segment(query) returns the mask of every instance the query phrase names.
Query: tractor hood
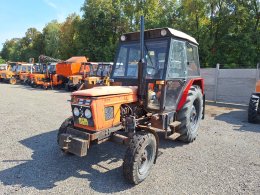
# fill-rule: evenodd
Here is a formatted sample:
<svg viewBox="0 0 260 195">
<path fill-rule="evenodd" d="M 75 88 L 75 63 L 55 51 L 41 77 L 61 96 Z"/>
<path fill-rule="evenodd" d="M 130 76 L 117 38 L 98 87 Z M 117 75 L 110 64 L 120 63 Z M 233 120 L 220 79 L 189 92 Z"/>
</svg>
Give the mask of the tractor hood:
<svg viewBox="0 0 260 195">
<path fill-rule="evenodd" d="M 96 87 L 89 89 L 77 91 L 72 93 L 73 96 L 87 96 L 91 97 L 104 96 L 109 95 L 126 94 L 137 94 L 137 86 L 99 86 L 97 87 Z"/>
</svg>

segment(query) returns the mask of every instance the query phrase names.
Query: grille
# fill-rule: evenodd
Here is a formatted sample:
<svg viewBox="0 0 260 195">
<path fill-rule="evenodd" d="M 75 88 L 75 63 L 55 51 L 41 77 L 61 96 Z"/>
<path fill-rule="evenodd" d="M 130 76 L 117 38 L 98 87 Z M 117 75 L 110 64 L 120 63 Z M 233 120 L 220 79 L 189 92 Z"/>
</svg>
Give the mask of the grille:
<svg viewBox="0 0 260 195">
<path fill-rule="evenodd" d="M 113 118 L 114 118 L 114 107 L 112 106 L 108 107 L 105 107 L 105 120 L 109 120 Z"/>
<path fill-rule="evenodd" d="M 72 105 L 72 111 L 74 119 L 74 123 L 77 124 L 79 124 L 79 118 L 84 118 L 88 120 L 88 126 L 93 127 L 94 127 L 94 124 L 93 117 L 92 117 L 88 119 L 85 117 L 84 113 L 86 109 L 89 109 L 89 107 L 82 106 L 76 105 Z M 77 107 L 79 109 L 80 113 L 80 114 L 79 116 L 75 116 L 73 112 L 74 107 Z"/>
</svg>

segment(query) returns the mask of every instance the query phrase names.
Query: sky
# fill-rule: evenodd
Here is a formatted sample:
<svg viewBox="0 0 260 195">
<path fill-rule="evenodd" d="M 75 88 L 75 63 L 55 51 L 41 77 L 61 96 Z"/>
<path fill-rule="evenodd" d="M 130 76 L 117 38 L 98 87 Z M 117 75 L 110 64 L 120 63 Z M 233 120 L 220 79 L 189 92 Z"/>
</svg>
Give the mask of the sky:
<svg viewBox="0 0 260 195">
<path fill-rule="evenodd" d="M 85 1 L 83 0 L 0 0 L 0 51 L 2 48 L 3 44 L 7 39 L 9 40 L 13 38 L 20 38 L 24 36 L 27 29 L 33 27 L 37 28 L 41 32 L 45 25 L 52 20 L 56 19 L 60 22 L 63 22 L 69 14 L 74 13 L 81 15 L 80 9 Z"/>
</svg>

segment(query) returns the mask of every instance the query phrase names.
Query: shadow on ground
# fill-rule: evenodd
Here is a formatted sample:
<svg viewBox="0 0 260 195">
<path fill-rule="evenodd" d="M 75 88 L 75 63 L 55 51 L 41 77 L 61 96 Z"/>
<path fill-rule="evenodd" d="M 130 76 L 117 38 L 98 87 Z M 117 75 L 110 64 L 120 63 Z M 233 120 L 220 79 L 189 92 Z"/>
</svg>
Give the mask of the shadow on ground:
<svg viewBox="0 0 260 195">
<path fill-rule="evenodd" d="M 247 131 L 256 132 L 260 133 L 260 116 L 257 122 L 255 124 L 249 123 L 247 117 L 248 117 L 248 113 L 247 111 L 248 107 L 247 106 L 237 105 L 225 104 L 221 104 L 217 103 L 217 104 L 209 102 L 207 102 L 207 105 L 216 106 L 219 108 L 223 108 L 224 111 L 225 109 L 224 113 L 216 114 L 212 114 L 211 112 L 211 116 L 213 116 L 215 120 L 223 121 L 230 124 L 233 124 L 234 128 L 234 130 L 241 131 Z"/>
<path fill-rule="evenodd" d="M 122 158 L 124 157 L 126 146 L 120 145 L 115 143 L 109 142 L 93 146 L 89 151 L 87 156 L 82 158 L 72 155 L 63 154 L 59 149 L 56 143 L 56 138 L 57 130 L 42 134 L 20 141 L 20 143 L 33 151 L 32 160 L 12 160 L 12 158 L 3 161 L 3 163 L 17 162 L 22 164 L 6 169 L 0 172 L 0 181 L 5 185 L 20 185 L 23 187 L 33 187 L 39 190 L 45 190 L 53 188 L 63 181 L 72 177 L 80 178 L 88 180 L 92 189 L 98 192 L 105 193 L 110 193 L 123 191 L 134 186 L 128 183 L 123 177 L 121 165 L 122 165 Z M 170 147 L 175 147 L 182 146 L 181 142 L 176 142 L 164 140 L 160 144 L 161 148 Z"/>
<path fill-rule="evenodd" d="M 55 86 L 52 90 L 51 88 L 45 89 L 39 86 L 35 87 L 32 87 L 28 85 L 18 84 L 14 85 L 13 86 L 12 84 L 13 88 L 17 88 L 18 87 L 24 89 L 26 89 L 32 91 L 42 91 L 51 90 L 55 92 L 53 93 L 72 93 L 64 90 L 66 89 L 60 88 L 62 89 L 60 89 L 56 87 Z"/>
</svg>

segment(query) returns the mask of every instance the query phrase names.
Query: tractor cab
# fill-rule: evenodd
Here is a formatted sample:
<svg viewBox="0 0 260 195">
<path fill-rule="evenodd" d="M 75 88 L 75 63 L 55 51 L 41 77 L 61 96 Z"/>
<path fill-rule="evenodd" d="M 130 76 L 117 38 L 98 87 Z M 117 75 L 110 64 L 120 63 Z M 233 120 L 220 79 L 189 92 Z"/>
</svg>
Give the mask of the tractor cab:
<svg viewBox="0 0 260 195">
<path fill-rule="evenodd" d="M 83 75 L 83 78 L 91 76 L 96 76 L 97 69 L 98 67 L 98 63 L 94 62 L 84 62 L 81 64 L 80 73 L 79 71 L 80 75 Z"/>
<path fill-rule="evenodd" d="M 200 86 L 202 86 L 202 80 L 200 77 L 200 69 L 198 53 L 198 44 L 195 39 L 186 34 L 176 30 L 167 28 L 144 31 L 144 46 L 143 71 L 142 69 L 143 79 L 141 85 L 140 85 L 145 104 L 145 107 L 149 110 L 155 112 L 177 110 L 182 97 L 182 93 L 187 85 L 192 80 Z M 121 85 L 138 85 L 138 67 L 140 56 L 140 52 L 139 33 L 130 33 L 121 36 L 120 45 L 116 56 L 115 65 L 112 71 L 111 77 L 113 80 Z"/>
<path fill-rule="evenodd" d="M 19 71 L 19 76 L 17 76 L 17 78 L 19 81 L 24 83 L 24 84 L 28 83 L 28 80 L 29 76 L 32 72 L 32 70 L 33 64 L 29 64 L 25 63 L 27 64 L 21 64 L 20 73 Z"/>
<path fill-rule="evenodd" d="M 99 63 L 98 62 L 97 75 L 98 76 L 102 78 L 105 77 L 109 77 L 111 72 L 113 63 L 111 62 L 107 63 L 103 62 Z"/>
<path fill-rule="evenodd" d="M 56 64 L 58 63 L 49 63 L 47 66 L 47 70 L 48 74 L 56 74 Z"/>
</svg>

